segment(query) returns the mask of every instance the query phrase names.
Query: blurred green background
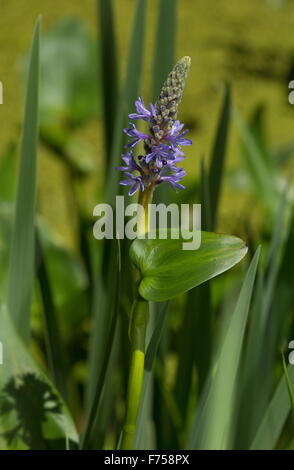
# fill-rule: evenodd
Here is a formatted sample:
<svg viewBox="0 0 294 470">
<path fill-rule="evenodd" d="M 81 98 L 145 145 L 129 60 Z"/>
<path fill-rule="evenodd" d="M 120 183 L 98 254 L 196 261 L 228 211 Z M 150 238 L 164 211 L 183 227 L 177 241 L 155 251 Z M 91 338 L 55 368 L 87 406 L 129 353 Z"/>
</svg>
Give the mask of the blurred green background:
<svg viewBox="0 0 294 470">
<path fill-rule="evenodd" d="M 262 253 L 242 354 L 240 373 L 235 447 L 248 448 L 283 374 L 280 350 L 287 351 L 288 341 L 293 338 L 293 220 L 290 216 L 294 190 L 290 182 L 287 195 L 281 198 L 294 166 L 293 108 L 288 101 L 288 83 L 294 79 L 293 0 L 249 0 L 241 2 L 226 0 L 178 0 L 170 18 L 176 17 L 176 27 L 164 32 L 160 49 L 171 53 L 156 75 L 153 70 L 157 24 L 165 24 L 159 12 L 165 12 L 169 1 L 113 0 L 115 37 L 117 44 L 118 90 L 124 86 L 133 26 L 142 25 L 146 5 L 146 43 L 135 26 L 134 44 L 140 38 L 130 64 L 140 72 L 140 61 L 136 53 L 141 47 L 144 52 L 140 93 L 147 104 L 151 99 L 152 88 L 176 59 L 188 55 L 193 59 L 178 117 L 189 130 L 193 145 L 186 150 L 186 191 L 169 194 L 176 203 L 204 201 L 204 211 L 218 217 L 217 227 L 205 219 L 204 228 L 242 237 L 249 246 L 248 255 L 236 269 L 173 300 L 170 305 L 166 327 L 158 325 L 163 334 L 154 368 L 154 390 L 149 390 L 148 419 L 156 431 L 157 448 L 184 447 L 195 412 L 201 417 L 201 399 L 206 378 L 214 371 L 213 354 L 229 321 L 239 316 L 238 309 L 233 310 L 246 268 L 260 241 Z M 79 431 L 84 428 L 97 388 L 101 399 L 93 424 L 92 448 L 115 447 L 123 421 L 129 356 L 128 319 L 133 295 L 127 240 L 122 247 L 123 270 L 119 277 L 115 243 L 99 243 L 93 236 L 93 206 L 106 200 L 105 189 L 114 197 L 118 191 L 111 163 L 117 164 L 124 143 L 122 129 L 128 122 L 127 116 L 137 83 L 134 76 L 121 104 L 103 102 L 109 84 L 116 91 L 116 74 L 108 75 L 113 51 L 104 46 L 105 61 L 101 60 L 101 38 L 108 37 L 108 26 L 101 32 L 101 20 L 97 12 L 109 7 L 107 1 L 86 0 L 82 3 L 74 0 L 46 1 L 0 0 L 0 78 L 4 86 L 4 104 L 0 106 L 0 294 L 6 294 L 13 208 L 17 176 L 18 149 L 22 125 L 28 52 L 36 17 L 42 14 L 40 130 L 38 161 L 38 201 L 37 220 L 41 243 L 35 247 L 32 239 L 30 256 L 23 252 L 15 261 L 16 279 L 24 258 L 29 265 L 36 250 L 37 283 L 32 272 L 31 282 L 34 286 L 31 326 L 29 308 L 26 328 L 32 327 L 31 349 L 65 397 Z M 286 422 L 290 407 L 286 387 L 282 384 L 283 400 L 277 400 L 281 423 L 267 447 L 294 447 L 292 422 Z M 33 233 L 35 219 L 24 224 L 23 193 L 18 201 L 20 215 L 14 233 L 21 247 L 23 241 L 17 230 L 20 224 Z M 156 318 L 165 318 L 160 305 L 152 305 L 149 339 Z M 113 142 L 107 142 L 104 123 L 118 123 Z M 224 123 L 218 135 L 216 152 L 212 152 L 220 117 Z M 227 87 L 223 89 L 226 82 L 232 86 L 232 101 Z M 205 171 L 199 174 L 202 157 L 205 161 Z M 103 83 L 101 69 L 102 62 L 106 70 Z M 221 199 L 218 211 L 218 190 L 221 186 Z M 136 6 L 141 13 L 134 22 Z M 247 295 L 250 304 L 251 292 L 247 285 Z M 113 299 L 119 299 L 117 307 L 112 306 Z M 222 164 L 225 172 L 217 173 Z M 165 40 L 170 33 L 170 44 Z M 227 125 L 229 130 L 226 150 Z"/>
<path fill-rule="evenodd" d="M 291 142 L 293 132 L 293 109 L 288 102 L 288 83 L 294 76 L 294 49 L 292 29 L 293 25 L 294 1 L 249 0 L 245 2 L 233 2 L 229 0 L 182 0 L 177 4 L 178 12 L 176 38 L 176 57 L 191 55 L 192 66 L 179 116 L 191 131 L 193 146 L 187 149 L 187 158 L 184 165 L 188 172 L 187 180 L 195 180 L 199 172 L 199 157 L 203 155 L 207 157 L 211 149 L 210 143 L 214 133 L 223 82 L 229 81 L 233 88 L 233 101 L 246 119 L 260 103 L 264 106 L 269 145 L 274 148 Z M 95 2 L 91 0 L 80 2 L 73 0 L 59 0 L 58 5 L 49 1 L 1 0 L 0 35 L 1 50 L 0 61 L 0 78 L 4 84 L 4 103 L 1 107 L 0 155 L 13 135 L 17 137 L 22 116 L 23 92 L 21 74 L 23 57 L 30 41 L 31 33 L 36 16 L 41 12 L 43 19 L 43 34 L 55 28 L 58 21 L 69 16 L 77 18 L 95 39 L 97 32 L 97 15 Z M 39 176 L 39 209 L 66 244 L 75 245 L 75 219 L 73 214 L 71 197 L 68 188 L 68 176 L 63 163 L 58 159 L 51 158 L 53 153 L 42 145 L 40 151 Z M 258 215 L 252 209 L 252 202 L 246 191 L 240 191 L 237 183 L 230 178 L 231 172 L 240 166 L 240 139 L 234 123 L 231 128 L 228 150 L 229 170 L 223 187 L 219 231 L 240 230 L 245 218 L 250 218 L 253 225 L 258 221 Z M 100 105 L 100 113 L 74 130 L 74 134 L 84 145 L 82 153 L 92 161 L 95 170 L 87 187 L 92 187 L 103 180 L 102 165 L 104 148 L 102 127 L 103 117 Z M 114 5 L 120 76 L 123 77 L 135 4 L 134 0 L 114 0 Z M 141 88 L 144 99 L 148 102 L 148 95 L 154 43 L 156 0 L 148 0 L 146 49 L 143 74 L 144 80 Z M 88 188 L 90 212 L 96 197 Z"/>
</svg>

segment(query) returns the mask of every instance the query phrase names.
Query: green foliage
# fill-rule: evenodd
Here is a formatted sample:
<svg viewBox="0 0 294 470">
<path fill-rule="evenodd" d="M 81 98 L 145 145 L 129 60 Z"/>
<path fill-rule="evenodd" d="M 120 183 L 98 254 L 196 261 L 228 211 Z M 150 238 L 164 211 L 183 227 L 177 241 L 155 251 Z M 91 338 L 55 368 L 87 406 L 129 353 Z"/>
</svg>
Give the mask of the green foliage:
<svg viewBox="0 0 294 470">
<path fill-rule="evenodd" d="M 221 184 L 223 179 L 223 175 L 225 163 L 225 158 L 229 128 L 231 107 L 231 93 L 230 86 L 226 84 L 224 91 L 223 105 L 222 106 L 212 154 L 208 179 L 209 181 L 209 194 L 211 217 L 211 230 L 215 229 L 216 225 L 216 219 L 218 207 L 221 195 Z"/>
<path fill-rule="evenodd" d="M 107 187 L 106 198 L 109 203 L 113 204 L 115 195 L 119 192 L 118 186 L 119 176 L 116 167 L 119 165 L 121 150 L 127 139 L 123 135 L 122 130 L 126 122 L 126 117 L 131 111 L 134 102 L 138 95 L 142 69 L 144 44 L 145 26 L 146 2 L 143 0 L 136 0 L 136 10 L 131 40 L 130 41 L 125 78 L 120 93 L 117 106 L 117 110 L 115 120 L 113 123 L 114 128 L 112 138 L 112 142 L 110 158 L 111 160 L 107 180 Z"/>
<path fill-rule="evenodd" d="M 30 308 L 34 276 L 34 233 L 35 229 L 34 224 L 36 192 L 36 178 L 38 123 L 39 74 L 39 53 L 40 31 L 40 22 L 38 21 L 36 27 L 31 52 L 24 118 L 20 156 L 20 166 L 16 200 L 15 217 L 12 238 L 12 244 L 10 258 L 8 295 L 8 306 L 16 326 L 22 337 L 28 342 L 30 334 Z"/>
<path fill-rule="evenodd" d="M 113 21 L 112 2 L 108 0 L 97 0 L 99 12 L 99 24 L 101 33 L 100 42 L 101 52 L 102 74 L 103 99 L 105 115 L 104 120 L 106 151 L 108 158 L 110 158 L 113 135 L 113 124 L 115 120 L 118 94 L 118 82 L 117 61 L 116 46 Z M 108 77 L 112 77 L 111 81 Z"/>
<path fill-rule="evenodd" d="M 218 449 L 224 450 L 232 447 L 232 434 L 234 430 L 234 416 L 235 402 L 238 383 L 237 381 L 238 371 L 240 365 L 241 355 L 247 321 L 260 250 L 258 250 L 253 259 L 247 273 L 237 302 L 236 307 L 225 333 L 219 350 L 215 358 L 215 365 L 212 369 L 207 392 L 204 400 L 198 412 L 199 420 L 196 420 L 195 427 L 192 433 L 189 444 L 193 448 L 213 450 Z"/>
<path fill-rule="evenodd" d="M 97 55 L 94 41 L 85 25 L 75 18 L 66 18 L 56 24 L 54 28 L 43 36 L 40 63 L 41 80 L 40 99 L 40 116 L 41 128 L 43 132 L 58 132 L 58 127 L 71 126 L 76 126 L 88 119 L 93 113 L 97 113 L 98 103 L 97 74 Z"/>
<path fill-rule="evenodd" d="M 36 449 L 36 450 L 73 448 L 77 443 L 78 437 L 73 422 L 67 409 L 57 390 L 52 385 L 44 373 L 37 364 L 15 330 L 10 317 L 6 309 L 2 308 L 0 316 L 1 339 L 5 353 L 4 362 L 1 368 L 0 385 L 1 389 L 0 404 L 1 411 L 0 438 L 0 446 L 2 450 Z"/>
<path fill-rule="evenodd" d="M 189 250 L 183 249 L 183 243 L 187 243 L 189 232 L 183 233 L 181 237 L 176 238 L 175 229 L 169 229 L 166 240 L 162 238 L 162 233 L 154 234 L 154 239 L 148 238 L 139 238 L 134 241 L 130 250 L 130 257 L 139 271 L 139 294 L 148 301 L 165 301 L 183 293 L 229 269 L 240 261 L 248 251 L 244 242 L 236 237 L 221 235 L 205 232 L 194 232 L 195 241 L 201 234 L 201 244 L 199 249 Z"/>
<path fill-rule="evenodd" d="M 233 114 L 241 139 L 241 167 L 231 175 L 233 184 L 239 184 L 240 177 L 246 183 L 240 190 L 246 190 L 259 214 L 259 226 L 253 230 L 234 221 L 234 236 L 212 233 L 222 221 L 222 193 L 228 183 L 226 157 L 230 134 L 232 101 L 230 84 L 225 85 L 208 167 L 201 158 L 199 180 L 174 200 L 202 203 L 201 247 L 197 250 L 183 250 L 182 244 L 192 240 L 173 238 L 174 230 L 168 228 L 167 239 L 144 239 L 98 242 L 93 238 L 89 207 L 84 198 L 91 184 L 86 178 L 94 169 L 77 134 L 85 123 L 98 115 L 100 96 L 103 105 L 106 183 L 99 196 L 113 205 L 117 194 L 123 194 L 117 169 L 125 142 L 122 129 L 138 95 L 146 96 L 141 86 L 148 7 L 146 0 L 137 0 L 123 79 L 118 74 L 117 26 L 122 27 L 114 17 L 112 0 L 97 0 L 99 39 L 97 51 L 92 36 L 79 20 L 68 18 L 44 34 L 39 51 L 40 25 L 37 21 L 29 62 L 26 99 L 19 160 L 15 138 L 3 149 L 0 165 L 0 340 L 3 347 L 3 363 L 0 367 L 0 449 L 114 449 L 119 446 L 126 400 L 130 353 L 129 324 L 137 326 L 131 309 L 137 289 L 145 312 L 149 303 L 149 320 L 146 342 L 141 403 L 134 435 L 134 448 L 175 449 L 293 449 L 293 365 L 287 365 L 288 345 L 294 338 L 293 306 L 294 233 L 293 188 L 286 175 L 285 164 L 291 163 L 293 144 L 292 139 L 273 150 L 266 131 L 264 106 L 258 104 L 247 123 L 236 110 Z M 65 163 L 71 185 L 68 206 L 73 209 L 76 230 L 74 248 L 70 248 L 51 228 L 36 209 L 37 189 L 37 148 L 39 115 L 41 143 Z M 178 1 L 159 0 L 151 78 L 151 99 L 155 100 L 164 79 L 175 61 L 177 15 Z M 156 191 L 156 202 L 167 202 L 170 198 L 163 185 Z M 39 67 L 41 71 L 40 100 L 38 104 Z M 144 340 L 136 336 L 142 355 Z M 187 81 L 187 87 L 197 86 Z"/>
<path fill-rule="evenodd" d="M 285 376 L 283 376 L 279 383 L 260 423 L 259 427 L 251 445 L 250 449 L 255 450 L 271 450 L 275 448 L 291 409 L 291 404 Z M 289 382 L 290 380 L 293 388 L 294 383 L 294 372 L 293 367 L 289 364 L 288 368 Z"/>
</svg>

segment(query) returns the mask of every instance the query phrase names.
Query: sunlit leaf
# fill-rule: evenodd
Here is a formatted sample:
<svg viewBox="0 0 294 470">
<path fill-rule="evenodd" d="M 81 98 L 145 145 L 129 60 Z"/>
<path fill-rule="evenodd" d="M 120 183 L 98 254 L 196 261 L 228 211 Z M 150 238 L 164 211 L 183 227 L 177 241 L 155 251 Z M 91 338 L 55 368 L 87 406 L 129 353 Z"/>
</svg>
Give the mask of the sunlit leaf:
<svg viewBox="0 0 294 470">
<path fill-rule="evenodd" d="M 32 357 L 26 346 L 17 334 L 7 310 L 3 307 L 0 312 L 0 339 L 3 346 L 3 363 L 0 368 L 0 408 L 1 412 L 0 431 L 0 450 L 12 449 L 17 450 L 25 449 L 42 450 L 66 449 L 69 445 L 71 448 L 76 446 L 78 438 L 72 419 L 61 397 Z"/>
<path fill-rule="evenodd" d="M 168 234 L 168 239 L 150 239 L 139 238 L 132 243 L 130 251 L 131 259 L 140 272 L 139 294 L 148 301 L 163 301 L 168 300 L 224 272 L 239 262 L 246 254 L 247 248 L 244 242 L 236 237 L 205 232 L 201 232 L 201 245 L 199 249 L 189 250 L 183 250 L 182 244 L 186 241 L 182 238 L 173 239 L 175 229 L 169 229 Z"/>
</svg>

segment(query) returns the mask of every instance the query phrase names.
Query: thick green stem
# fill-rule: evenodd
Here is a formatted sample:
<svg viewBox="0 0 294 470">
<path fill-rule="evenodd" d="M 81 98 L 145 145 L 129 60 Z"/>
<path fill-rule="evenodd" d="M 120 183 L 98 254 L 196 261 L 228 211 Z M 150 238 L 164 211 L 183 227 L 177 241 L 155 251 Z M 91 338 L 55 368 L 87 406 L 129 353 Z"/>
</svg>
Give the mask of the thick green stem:
<svg viewBox="0 0 294 470">
<path fill-rule="evenodd" d="M 138 211 L 137 225 L 137 229 L 138 237 L 144 235 L 149 229 L 149 204 L 151 204 L 154 190 L 154 186 L 149 186 L 149 187 L 144 190 L 145 191 L 140 191 L 138 202 L 143 208 L 143 212 Z"/>
<path fill-rule="evenodd" d="M 131 450 L 133 447 L 137 420 L 141 399 L 144 370 L 145 352 L 145 344 L 146 330 L 148 322 L 148 302 L 138 295 L 133 306 L 131 315 L 129 332 L 131 344 L 131 359 L 128 386 L 126 405 L 126 413 L 120 448 L 123 450 Z M 138 237 L 149 231 L 149 205 L 152 201 L 153 192 L 154 188 L 151 186 L 140 192 L 138 202 L 143 207 L 144 211 L 138 212 L 137 227 Z"/>
<path fill-rule="evenodd" d="M 131 450 L 133 447 L 137 419 L 141 398 L 144 369 L 145 349 L 145 339 L 148 320 L 148 303 L 144 299 L 138 298 L 135 302 L 133 309 L 130 328 L 130 338 L 132 347 L 131 354 L 131 361 L 128 386 L 126 412 L 125 423 L 123 429 L 121 445 L 121 450 Z"/>
</svg>

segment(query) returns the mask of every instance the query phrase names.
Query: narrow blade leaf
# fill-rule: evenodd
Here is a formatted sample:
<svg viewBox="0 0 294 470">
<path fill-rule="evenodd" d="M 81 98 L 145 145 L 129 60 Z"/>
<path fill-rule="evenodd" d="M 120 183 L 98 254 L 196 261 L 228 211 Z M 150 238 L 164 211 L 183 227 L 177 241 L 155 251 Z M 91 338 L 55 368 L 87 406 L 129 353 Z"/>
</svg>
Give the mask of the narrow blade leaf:
<svg viewBox="0 0 294 470">
<path fill-rule="evenodd" d="M 17 328 L 23 338 L 28 342 L 30 327 L 30 312 L 34 273 L 34 230 L 35 207 L 36 193 L 36 172 L 37 150 L 38 128 L 38 104 L 39 82 L 39 52 L 40 30 L 40 21 L 38 20 L 35 31 L 31 52 L 27 89 L 20 155 L 20 164 L 17 193 L 15 216 L 12 240 L 12 246 L 10 258 L 10 264 L 8 294 L 8 307 Z"/>
<path fill-rule="evenodd" d="M 225 85 L 223 102 L 213 148 L 209 173 L 210 202 L 211 210 L 211 216 L 212 230 L 216 227 L 217 217 L 218 206 L 220 199 L 221 186 L 223 178 L 223 174 L 226 150 L 229 127 L 231 106 L 231 90 L 229 85 Z"/>
<path fill-rule="evenodd" d="M 280 381 L 273 397 L 264 415 L 251 446 L 251 450 L 273 450 L 275 447 L 291 409 L 291 401 L 289 396 L 289 392 L 285 375 L 284 375 Z M 294 367 L 290 364 L 287 369 L 288 373 L 288 380 L 292 387 L 294 387 Z"/>
<path fill-rule="evenodd" d="M 127 115 L 131 110 L 134 102 L 138 95 L 143 59 L 144 38 L 145 30 L 145 20 L 146 4 L 145 0 L 137 0 L 137 5 L 132 34 L 131 40 L 129 48 L 127 69 L 124 84 L 120 96 L 114 125 L 113 140 L 111 150 L 111 156 L 110 169 L 107 182 L 107 201 L 112 204 L 118 191 L 119 173 L 116 169 L 119 163 L 120 156 L 122 151 L 125 140 L 123 129 L 127 123 Z"/>
<path fill-rule="evenodd" d="M 156 33 L 154 54 L 153 71 L 152 98 L 154 101 L 158 98 L 162 86 L 168 74 L 172 68 L 174 63 L 174 55 L 176 35 L 176 0 L 160 0 L 159 5 L 159 10 Z"/>
<path fill-rule="evenodd" d="M 232 427 L 233 412 L 235 400 L 236 381 L 241 355 L 243 341 L 256 273 L 260 250 L 258 249 L 250 265 L 241 290 L 238 301 L 222 345 L 216 359 L 216 365 L 212 372 L 210 385 L 203 411 L 200 417 L 201 423 L 196 434 L 192 433 L 191 440 L 190 438 L 192 448 L 213 450 L 226 449 L 230 448 L 230 434 Z"/>
<path fill-rule="evenodd" d="M 112 0 L 98 0 L 97 4 L 99 13 L 99 26 L 101 31 L 100 40 L 100 52 L 101 58 L 103 97 L 105 135 L 107 161 L 110 157 L 110 155 L 117 104 L 118 90 L 118 78 L 117 61 L 116 44 L 114 31 L 112 5 Z"/>
</svg>

